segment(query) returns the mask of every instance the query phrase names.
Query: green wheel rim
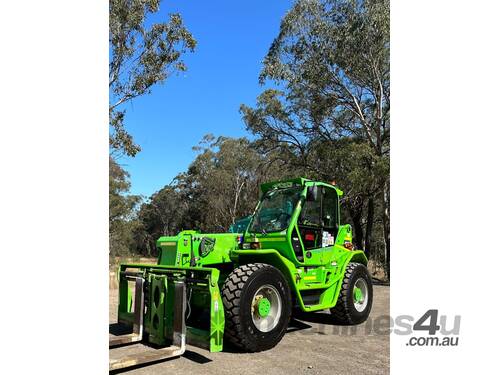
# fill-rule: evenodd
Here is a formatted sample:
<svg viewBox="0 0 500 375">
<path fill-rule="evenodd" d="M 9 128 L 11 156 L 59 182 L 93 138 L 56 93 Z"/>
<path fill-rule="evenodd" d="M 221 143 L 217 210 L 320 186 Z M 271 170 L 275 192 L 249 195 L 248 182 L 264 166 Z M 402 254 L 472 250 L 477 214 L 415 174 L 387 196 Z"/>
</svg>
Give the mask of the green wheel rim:
<svg viewBox="0 0 500 375">
<path fill-rule="evenodd" d="M 363 312 L 366 308 L 368 304 L 368 301 L 370 297 L 368 291 L 368 286 L 366 281 L 362 278 L 358 278 L 354 283 L 353 294 L 353 300 L 355 309 L 359 312 Z"/>
</svg>

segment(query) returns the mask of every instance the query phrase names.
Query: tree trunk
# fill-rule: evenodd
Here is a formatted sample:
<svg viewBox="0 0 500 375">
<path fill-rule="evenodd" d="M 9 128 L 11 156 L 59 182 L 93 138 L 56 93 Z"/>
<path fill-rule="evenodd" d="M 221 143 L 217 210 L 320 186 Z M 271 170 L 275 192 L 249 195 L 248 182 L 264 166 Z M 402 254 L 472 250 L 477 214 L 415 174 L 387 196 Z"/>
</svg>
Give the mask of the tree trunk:
<svg viewBox="0 0 500 375">
<path fill-rule="evenodd" d="M 371 245 L 372 233 L 374 218 L 374 202 L 373 198 L 369 198 L 368 201 L 368 206 L 366 222 L 365 239 L 365 249 L 364 247 L 366 257 L 369 259 L 371 254 Z"/>
<path fill-rule="evenodd" d="M 389 224 L 385 216 L 385 214 L 383 219 L 384 231 L 385 252 L 385 264 L 387 279 L 390 280 L 390 233 Z"/>
<path fill-rule="evenodd" d="M 387 183 L 384 185 L 383 204 L 383 229 L 384 233 L 385 255 L 385 267 L 386 271 L 387 279 L 390 280 L 390 206 L 389 187 Z"/>
<path fill-rule="evenodd" d="M 363 233 L 362 220 L 362 205 L 359 207 L 349 207 L 350 216 L 351 216 L 353 224 L 353 243 L 356 249 L 364 249 L 363 239 L 364 237 Z"/>
</svg>

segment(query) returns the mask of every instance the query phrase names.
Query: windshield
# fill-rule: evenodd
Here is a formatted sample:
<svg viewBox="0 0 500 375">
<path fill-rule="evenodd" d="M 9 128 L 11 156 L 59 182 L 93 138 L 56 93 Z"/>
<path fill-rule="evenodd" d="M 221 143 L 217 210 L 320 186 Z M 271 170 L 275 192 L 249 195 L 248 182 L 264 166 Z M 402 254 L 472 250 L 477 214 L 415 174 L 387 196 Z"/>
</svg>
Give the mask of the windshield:
<svg viewBox="0 0 500 375">
<path fill-rule="evenodd" d="M 249 232 L 263 232 L 261 233 L 281 231 L 287 229 L 294 209 L 300 197 L 301 189 L 297 188 L 288 188 L 286 189 L 276 189 L 266 192 L 254 216 L 250 227 L 249 228 Z"/>
<path fill-rule="evenodd" d="M 244 232 L 250 222 L 251 216 L 248 216 L 237 220 L 235 220 L 234 224 L 230 225 L 229 230 L 230 233 L 240 233 Z"/>
</svg>

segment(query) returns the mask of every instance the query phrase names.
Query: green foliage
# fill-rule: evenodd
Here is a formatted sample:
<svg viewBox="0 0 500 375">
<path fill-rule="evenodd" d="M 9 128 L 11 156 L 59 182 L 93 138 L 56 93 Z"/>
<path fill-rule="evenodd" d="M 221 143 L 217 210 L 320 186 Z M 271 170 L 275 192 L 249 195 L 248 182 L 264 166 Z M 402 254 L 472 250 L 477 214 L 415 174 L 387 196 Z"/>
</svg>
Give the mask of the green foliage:
<svg viewBox="0 0 500 375">
<path fill-rule="evenodd" d="M 258 143 L 263 150 L 279 150 L 295 168 L 304 168 L 306 174 L 322 179 L 335 179 L 346 192 L 343 203 L 354 227 L 356 245 L 371 253 L 373 226 L 383 221 L 383 230 L 376 240 L 383 243 L 384 252 L 389 258 L 389 162 L 390 142 L 389 5 L 388 0 L 298 0 L 282 20 L 279 34 L 273 42 L 265 59 L 260 78 L 261 83 L 274 83 L 275 87 L 266 89 L 258 98 L 254 108 L 242 104 L 241 112 L 248 129 L 259 138 Z"/>
<path fill-rule="evenodd" d="M 126 129 L 124 122 L 125 118 L 125 110 L 121 109 L 125 103 L 137 97 L 149 94 L 155 84 L 165 82 L 173 73 L 186 71 L 186 66 L 182 60 L 182 55 L 195 49 L 196 41 L 183 24 L 180 14 L 165 15 L 165 21 L 150 24 L 151 17 L 159 12 L 160 0 L 109 0 L 109 47 L 110 51 L 109 78 L 110 99 L 109 104 L 110 146 L 111 155 L 115 158 L 122 155 L 135 156 L 140 149 Z M 110 216 L 109 220 L 110 230 L 110 254 L 121 255 L 135 250 L 140 246 L 150 243 L 148 229 L 144 220 L 136 218 L 136 210 L 141 198 L 128 194 L 130 186 L 129 175 L 110 157 L 110 190 L 109 194 Z M 147 248 L 146 253 L 150 254 L 153 249 Z"/>
<path fill-rule="evenodd" d="M 365 140 L 379 156 L 388 154 L 389 140 L 389 15 L 388 1 L 337 1 L 299 0 L 283 19 L 278 37 L 274 41 L 264 61 L 264 66 L 260 76 L 261 82 L 270 79 L 278 84 L 277 88 L 267 90 L 258 97 L 256 109 L 243 105 L 241 109 L 249 130 L 263 138 L 286 143 L 303 152 L 304 142 L 314 138 L 330 141 L 338 138 L 349 137 Z"/>
<path fill-rule="evenodd" d="M 134 253 L 140 253 L 147 256 L 156 255 L 156 247 L 155 242 L 160 236 L 167 235 L 174 235 L 184 227 L 183 222 L 185 216 L 185 212 L 187 207 L 182 195 L 178 192 L 175 186 L 167 185 L 149 198 L 147 202 L 143 203 L 140 208 L 137 216 L 139 224 L 135 229 L 134 234 L 135 243 L 134 248 Z"/>
<path fill-rule="evenodd" d="M 153 86 L 158 83 L 163 83 L 171 74 L 188 69 L 180 57 L 187 51 L 194 51 L 197 42 L 183 24 L 180 14 L 169 14 L 167 22 L 157 22 L 146 28 L 146 22 L 152 14 L 159 12 L 160 0 L 109 0 L 109 39 L 110 49 L 109 82 L 110 95 L 109 112 L 111 133 L 110 138 L 110 147 L 113 152 L 133 156 L 140 151 L 139 145 L 135 144 L 132 137 L 126 130 L 124 124 L 125 111 L 119 109 L 123 104 L 137 97 L 150 93 Z"/>
<path fill-rule="evenodd" d="M 135 242 L 133 235 L 138 223 L 135 219 L 134 211 L 140 200 L 140 197 L 132 195 L 127 195 L 130 189 L 129 174 L 110 157 L 109 162 L 109 242 L 111 255 L 123 255 L 128 254 Z"/>
</svg>

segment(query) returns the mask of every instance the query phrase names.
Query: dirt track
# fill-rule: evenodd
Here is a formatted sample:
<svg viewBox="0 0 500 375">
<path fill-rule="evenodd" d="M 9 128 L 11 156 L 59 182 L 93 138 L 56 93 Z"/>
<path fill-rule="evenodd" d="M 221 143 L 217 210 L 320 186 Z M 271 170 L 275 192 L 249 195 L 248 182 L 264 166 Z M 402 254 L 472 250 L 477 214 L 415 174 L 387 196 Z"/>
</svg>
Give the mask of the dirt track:
<svg viewBox="0 0 500 375">
<path fill-rule="evenodd" d="M 292 319 L 288 332 L 278 346 L 269 351 L 258 353 L 239 353 L 230 347 L 219 353 L 211 353 L 205 350 L 190 346 L 182 357 L 130 370 L 125 373 L 133 375 L 164 374 L 172 373 L 183 374 L 288 374 L 389 374 L 389 340 L 387 315 L 389 315 L 389 286 L 374 286 L 374 304 L 368 321 L 356 327 L 342 327 L 331 324 L 328 312 L 323 312 L 308 314 Z M 117 289 L 110 289 L 110 323 L 116 323 Z M 133 347 L 120 348 L 132 354 Z"/>
</svg>

